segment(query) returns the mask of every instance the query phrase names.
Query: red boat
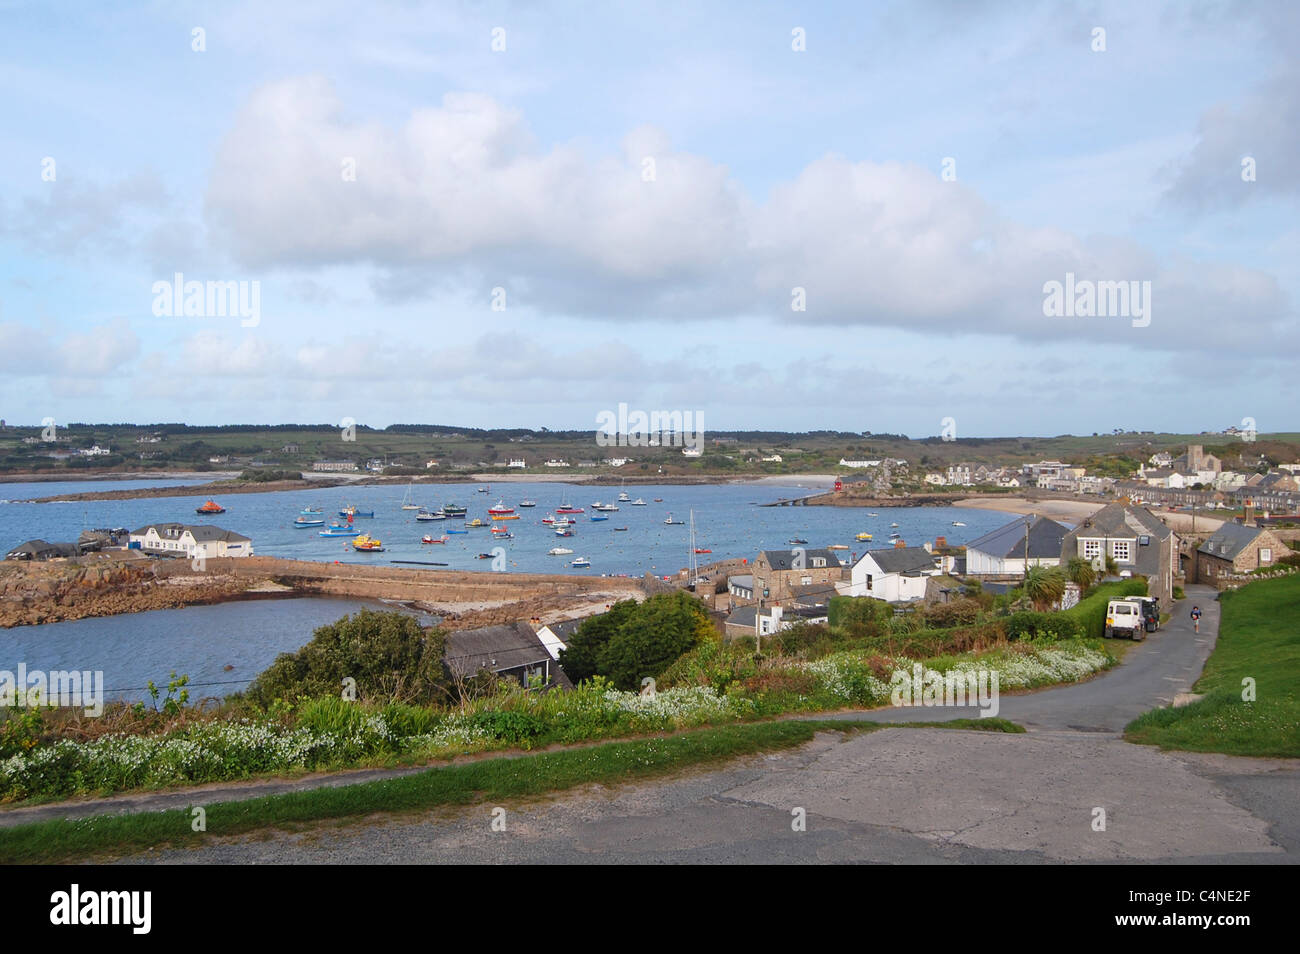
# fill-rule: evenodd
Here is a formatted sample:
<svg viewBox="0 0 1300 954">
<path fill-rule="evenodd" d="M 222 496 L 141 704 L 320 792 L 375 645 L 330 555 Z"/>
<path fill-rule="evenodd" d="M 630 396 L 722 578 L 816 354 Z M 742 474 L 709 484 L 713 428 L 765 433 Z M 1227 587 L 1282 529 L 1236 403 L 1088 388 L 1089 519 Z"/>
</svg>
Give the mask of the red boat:
<svg viewBox="0 0 1300 954">
<path fill-rule="evenodd" d="M 703 548 L 695 548 L 693 553 L 700 554 L 708 554 L 712 553 L 711 549 Z"/>
<path fill-rule="evenodd" d="M 514 509 L 504 504 L 503 500 L 499 500 L 496 505 L 488 508 L 488 513 L 492 515 L 500 515 L 511 514 L 515 513 Z"/>
<path fill-rule="evenodd" d="M 213 500 L 208 500 L 203 505 L 196 509 L 196 513 L 200 515 L 213 514 L 221 514 L 227 511 Z"/>
<path fill-rule="evenodd" d="M 580 514 L 584 512 L 584 509 L 580 507 L 564 506 L 556 508 L 555 513 L 560 514 Z"/>
</svg>

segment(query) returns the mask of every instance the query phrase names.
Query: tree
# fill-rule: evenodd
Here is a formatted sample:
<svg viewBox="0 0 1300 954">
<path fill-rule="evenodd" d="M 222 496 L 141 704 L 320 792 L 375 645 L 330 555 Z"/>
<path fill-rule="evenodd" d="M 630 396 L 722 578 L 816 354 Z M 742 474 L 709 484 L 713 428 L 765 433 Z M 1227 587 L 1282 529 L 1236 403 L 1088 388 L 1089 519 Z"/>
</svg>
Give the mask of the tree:
<svg viewBox="0 0 1300 954">
<path fill-rule="evenodd" d="M 347 679 L 354 680 L 357 700 L 421 703 L 444 702 L 454 698 L 452 683 L 443 662 L 445 635 L 440 629 L 423 630 L 413 616 L 397 612 L 362 611 L 316 629 L 310 642 L 297 652 L 281 654 L 251 685 L 246 694 L 255 701 L 267 706 L 272 700 L 342 694 Z"/>
<path fill-rule="evenodd" d="M 716 632 L 703 605 L 685 593 L 678 592 L 653 596 L 637 607 L 619 627 L 600 655 L 601 673 L 611 679 L 615 686 L 624 690 L 637 690 L 646 676 L 656 678 L 682 655 L 706 640 L 715 637 Z"/>
<path fill-rule="evenodd" d="M 614 603 L 605 613 L 587 618 L 568 641 L 567 648 L 560 651 L 559 662 L 565 673 L 576 684 L 602 672 L 600 666 L 600 655 L 623 622 L 627 620 L 637 608 L 636 600 L 625 600 Z"/>
<path fill-rule="evenodd" d="M 1069 579 L 1080 587 L 1081 591 L 1085 591 L 1094 585 L 1097 576 L 1096 571 L 1089 561 L 1081 557 L 1073 557 L 1067 562 L 1066 574 Z"/>
<path fill-rule="evenodd" d="M 1060 567 L 1040 567 L 1031 567 L 1026 574 L 1023 588 L 1025 595 L 1033 604 L 1036 609 L 1042 611 L 1048 609 L 1063 597 L 1067 580 L 1065 573 Z"/>
</svg>

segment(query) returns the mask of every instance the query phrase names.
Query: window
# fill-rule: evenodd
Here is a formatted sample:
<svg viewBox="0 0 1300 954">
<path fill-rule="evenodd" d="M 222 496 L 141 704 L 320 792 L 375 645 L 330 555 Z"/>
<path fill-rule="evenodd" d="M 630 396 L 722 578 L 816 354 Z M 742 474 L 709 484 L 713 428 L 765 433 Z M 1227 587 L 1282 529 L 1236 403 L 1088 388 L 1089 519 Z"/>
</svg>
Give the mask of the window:
<svg viewBox="0 0 1300 954">
<path fill-rule="evenodd" d="M 1127 562 L 1131 560 L 1131 541 L 1112 541 L 1112 554 L 1117 562 Z"/>
<path fill-rule="evenodd" d="M 866 574 L 866 589 L 871 590 L 873 578 L 871 574 Z"/>
<path fill-rule="evenodd" d="M 1097 540 L 1083 540 L 1083 555 L 1085 559 L 1092 560 L 1098 559 L 1101 555 L 1101 541 Z"/>
<path fill-rule="evenodd" d="M 1261 548 L 1259 551 L 1259 564 L 1265 564 L 1270 563 L 1272 559 L 1271 554 L 1271 548 Z"/>
<path fill-rule="evenodd" d="M 820 557 L 813 557 L 813 568 L 819 568 L 824 567 L 826 563 L 825 559 Z"/>
<path fill-rule="evenodd" d="M 805 576 L 801 578 L 801 585 L 810 585 L 812 582 L 812 576 Z"/>
</svg>

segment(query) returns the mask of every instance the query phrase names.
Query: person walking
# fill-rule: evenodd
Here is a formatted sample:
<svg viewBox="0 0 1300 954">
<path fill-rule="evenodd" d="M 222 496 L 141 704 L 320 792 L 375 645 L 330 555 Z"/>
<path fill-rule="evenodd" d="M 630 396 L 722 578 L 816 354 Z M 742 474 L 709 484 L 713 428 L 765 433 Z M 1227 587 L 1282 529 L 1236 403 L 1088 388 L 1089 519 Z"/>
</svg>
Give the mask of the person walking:
<svg viewBox="0 0 1300 954">
<path fill-rule="evenodd" d="M 1191 617 L 1194 623 L 1195 632 L 1199 634 L 1199 623 L 1201 616 L 1201 611 L 1198 605 L 1194 605 L 1191 611 Z"/>
</svg>

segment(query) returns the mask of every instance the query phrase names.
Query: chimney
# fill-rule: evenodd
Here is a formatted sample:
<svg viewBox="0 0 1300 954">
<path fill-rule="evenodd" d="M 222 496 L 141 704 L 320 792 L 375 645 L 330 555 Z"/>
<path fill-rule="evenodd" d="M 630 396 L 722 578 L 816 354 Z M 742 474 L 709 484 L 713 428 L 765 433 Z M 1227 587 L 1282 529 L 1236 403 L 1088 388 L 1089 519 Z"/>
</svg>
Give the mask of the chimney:
<svg viewBox="0 0 1300 954">
<path fill-rule="evenodd" d="M 1242 523 L 1246 526 L 1255 526 L 1255 519 L 1253 502 L 1250 498 L 1245 501 L 1243 520 Z"/>
</svg>

